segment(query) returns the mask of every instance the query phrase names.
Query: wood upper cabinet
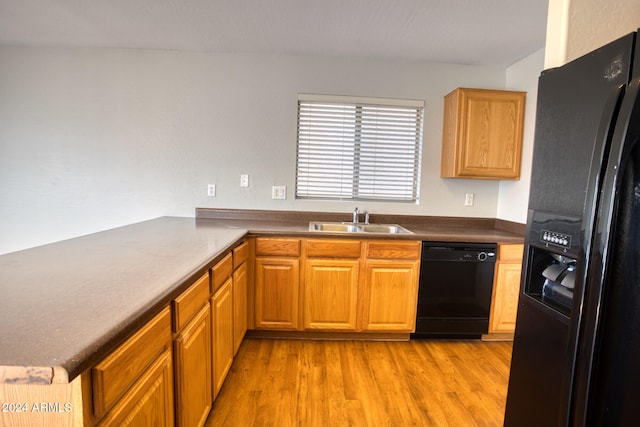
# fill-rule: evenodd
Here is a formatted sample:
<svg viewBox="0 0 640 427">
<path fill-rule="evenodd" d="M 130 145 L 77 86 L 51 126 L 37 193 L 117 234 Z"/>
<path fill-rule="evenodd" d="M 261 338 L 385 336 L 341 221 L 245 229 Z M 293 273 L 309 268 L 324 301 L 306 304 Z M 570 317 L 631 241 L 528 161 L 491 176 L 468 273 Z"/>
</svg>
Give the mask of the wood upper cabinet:
<svg viewBox="0 0 640 427">
<path fill-rule="evenodd" d="M 523 244 L 501 244 L 499 247 L 499 253 L 494 282 L 494 286 L 490 314 L 489 333 L 514 333 L 516 320 L 518 302 L 520 290 L 520 284 L 522 264 Z"/>
<path fill-rule="evenodd" d="M 259 329 L 279 329 L 294 330 L 299 328 L 299 313 L 300 249 L 301 243 L 299 239 L 278 238 L 257 238 L 255 244 L 256 249 L 255 270 L 255 327 Z"/>
<path fill-rule="evenodd" d="M 177 336 L 174 341 L 176 398 L 176 419 L 178 425 L 199 426 L 203 425 L 210 411 L 213 399 L 212 394 L 211 376 L 212 357 L 211 334 L 211 316 L 209 304 L 210 286 L 208 272 L 198 280 L 174 301 L 174 325 Z"/>
<path fill-rule="evenodd" d="M 415 328 L 421 244 L 420 242 L 407 242 L 382 241 L 367 243 L 367 258 L 365 262 L 364 284 L 362 291 L 362 331 L 413 332 Z"/>
<path fill-rule="evenodd" d="M 441 177 L 450 178 L 507 179 L 519 179 L 522 153 L 522 140 L 524 121 L 524 113 L 526 93 L 522 92 L 459 88 L 446 95 L 444 103 L 443 138 L 441 168 Z"/>
<path fill-rule="evenodd" d="M 304 328 L 314 330 L 337 330 L 356 331 L 358 285 L 361 247 L 361 242 L 356 240 L 345 240 L 320 239 L 307 241 L 307 259 L 305 263 L 304 292 Z"/>
</svg>

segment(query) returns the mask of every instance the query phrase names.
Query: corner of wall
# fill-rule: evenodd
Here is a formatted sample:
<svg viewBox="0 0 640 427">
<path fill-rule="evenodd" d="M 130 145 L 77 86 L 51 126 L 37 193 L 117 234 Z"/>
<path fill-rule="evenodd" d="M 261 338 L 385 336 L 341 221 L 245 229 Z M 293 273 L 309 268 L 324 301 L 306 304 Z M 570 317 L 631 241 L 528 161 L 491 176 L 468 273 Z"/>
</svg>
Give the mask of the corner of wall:
<svg viewBox="0 0 640 427">
<path fill-rule="evenodd" d="M 571 0 L 549 0 L 545 49 L 544 69 L 554 68 L 563 65 L 567 62 L 567 50 L 569 27 L 569 13 L 571 4 Z"/>
<path fill-rule="evenodd" d="M 499 186 L 498 201 L 496 212 L 496 218 L 517 223 L 526 223 L 534 140 L 535 118 L 537 99 L 538 78 L 544 67 L 545 48 L 542 48 L 519 61 L 508 68 L 506 75 L 506 88 L 510 90 L 519 90 L 527 92 L 525 111 L 525 123 L 523 137 L 523 143 L 520 180 L 514 181 L 501 181 Z"/>
</svg>

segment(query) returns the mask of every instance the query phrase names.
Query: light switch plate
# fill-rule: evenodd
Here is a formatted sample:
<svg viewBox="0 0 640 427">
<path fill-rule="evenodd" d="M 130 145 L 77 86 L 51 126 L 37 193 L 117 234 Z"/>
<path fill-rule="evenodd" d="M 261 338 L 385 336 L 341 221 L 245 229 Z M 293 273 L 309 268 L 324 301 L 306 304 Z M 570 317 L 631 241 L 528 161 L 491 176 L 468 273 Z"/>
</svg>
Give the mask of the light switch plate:
<svg viewBox="0 0 640 427">
<path fill-rule="evenodd" d="M 272 186 L 272 199 L 281 200 L 287 199 L 286 198 L 286 186 Z"/>
<path fill-rule="evenodd" d="M 241 174 L 240 179 L 240 186 L 243 187 L 249 187 L 249 175 L 247 174 Z"/>
</svg>

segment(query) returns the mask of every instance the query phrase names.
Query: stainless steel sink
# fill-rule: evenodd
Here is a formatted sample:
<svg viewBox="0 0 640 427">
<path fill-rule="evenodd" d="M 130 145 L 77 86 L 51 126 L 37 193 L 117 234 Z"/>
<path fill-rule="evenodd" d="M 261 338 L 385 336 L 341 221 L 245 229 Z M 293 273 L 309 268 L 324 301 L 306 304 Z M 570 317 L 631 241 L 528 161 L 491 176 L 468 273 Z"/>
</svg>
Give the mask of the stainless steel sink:
<svg viewBox="0 0 640 427">
<path fill-rule="evenodd" d="M 336 223 L 311 222 L 309 228 L 310 231 L 316 231 L 339 232 L 349 232 L 349 233 L 361 231 L 360 227 L 354 224 Z"/>
<path fill-rule="evenodd" d="M 398 225 L 392 224 L 370 224 L 368 225 L 363 225 L 362 228 L 363 231 L 369 233 L 375 233 L 396 234 L 413 234 L 410 231 Z"/>
<path fill-rule="evenodd" d="M 318 231 L 344 233 L 360 233 L 383 234 L 413 234 L 412 232 L 396 224 L 372 224 L 356 223 L 334 222 L 309 222 L 309 231 Z"/>
</svg>

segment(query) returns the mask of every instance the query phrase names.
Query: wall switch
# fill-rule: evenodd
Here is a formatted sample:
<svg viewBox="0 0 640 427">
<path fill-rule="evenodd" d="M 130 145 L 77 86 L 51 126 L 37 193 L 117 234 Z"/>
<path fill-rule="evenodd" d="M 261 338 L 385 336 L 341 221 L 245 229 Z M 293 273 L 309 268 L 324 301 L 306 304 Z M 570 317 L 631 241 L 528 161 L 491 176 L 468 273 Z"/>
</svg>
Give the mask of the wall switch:
<svg viewBox="0 0 640 427">
<path fill-rule="evenodd" d="M 286 186 L 272 186 L 272 199 L 282 200 L 286 199 Z"/>
<path fill-rule="evenodd" d="M 474 194 L 472 193 L 467 193 L 465 199 L 465 206 L 473 206 L 474 202 Z"/>
<path fill-rule="evenodd" d="M 241 174 L 240 179 L 240 186 L 243 187 L 249 187 L 249 175 L 247 174 Z"/>
<path fill-rule="evenodd" d="M 216 195 L 216 188 L 215 184 L 209 184 L 207 188 L 207 192 L 208 196 L 213 197 L 217 196 Z"/>
</svg>

